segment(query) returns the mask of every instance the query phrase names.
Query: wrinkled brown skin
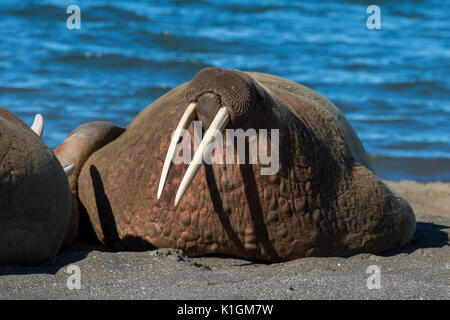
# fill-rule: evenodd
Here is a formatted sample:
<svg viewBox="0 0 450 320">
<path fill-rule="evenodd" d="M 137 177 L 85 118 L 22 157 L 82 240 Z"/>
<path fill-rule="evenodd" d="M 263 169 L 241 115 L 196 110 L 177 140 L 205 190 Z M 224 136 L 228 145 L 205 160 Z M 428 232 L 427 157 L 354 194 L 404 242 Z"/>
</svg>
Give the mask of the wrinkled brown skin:
<svg viewBox="0 0 450 320">
<path fill-rule="evenodd" d="M 190 82 L 175 88 L 138 114 L 121 136 L 93 154 L 83 166 L 79 179 L 79 198 L 89 214 L 92 225 L 100 240 L 106 244 L 132 250 L 143 250 L 155 247 L 173 247 L 182 249 L 189 255 L 222 254 L 263 261 L 283 261 L 310 256 L 349 256 L 364 252 L 375 253 L 400 247 L 409 241 L 415 230 L 415 216 L 407 202 L 394 194 L 374 174 L 363 146 L 354 131 L 337 108 L 328 100 L 306 87 L 276 76 L 259 73 L 247 73 L 213 68 L 203 70 Z M 187 190 L 178 207 L 174 208 L 174 196 L 188 165 L 172 165 L 161 200 L 156 199 L 158 184 L 172 133 L 188 104 L 193 101 L 198 101 L 198 118 L 209 123 L 220 105 L 230 107 L 232 121 L 226 128 L 280 129 L 280 168 L 276 175 L 265 176 L 260 174 L 261 164 L 203 165 Z"/>
<path fill-rule="evenodd" d="M 58 160 L 41 139 L 25 123 L 12 113 L 0 107 L 0 264 L 37 265 L 53 257 L 61 245 L 67 225 L 71 208 L 70 188 L 64 171 Z"/>
<path fill-rule="evenodd" d="M 78 179 L 82 166 L 91 154 L 97 150 L 118 137 L 126 129 L 105 121 L 94 121 L 82 125 L 70 132 L 65 141 L 53 150 L 63 167 L 69 164 L 75 165 L 75 169 L 68 179 L 72 195 L 72 210 L 62 248 L 68 247 L 75 241 L 79 231 L 80 210 L 80 206 L 78 198 Z"/>
</svg>

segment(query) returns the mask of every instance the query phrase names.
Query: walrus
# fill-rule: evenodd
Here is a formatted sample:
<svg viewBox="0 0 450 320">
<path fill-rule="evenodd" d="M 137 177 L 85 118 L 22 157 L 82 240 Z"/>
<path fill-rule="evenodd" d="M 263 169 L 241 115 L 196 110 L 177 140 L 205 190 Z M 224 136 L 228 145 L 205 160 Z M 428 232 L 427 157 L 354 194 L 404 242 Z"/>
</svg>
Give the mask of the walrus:
<svg viewBox="0 0 450 320">
<path fill-rule="evenodd" d="M 360 253 L 377 253 L 400 247 L 410 240 L 415 230 L 415 214 L 406 201 L 392 192 L 375 174 L 362 144 L 351 126 L 333 103 L 307 87 L 274 75 L 211 67 L 199 71 L 192 80 L 168 92 L 139 113 L 128 125 L 123 133 L 91 154 L 81 166 L 78 178 L 78 196 L 82 207 L 86 210 L 94 231 L 102 243 L 119 249 L 134 250 L 169 247 L 182 249 L 189 256 L 216 254 L 269 262 L 283 261 L 312 256 L 337 256 L 346 257 Z M 266 165 L 259 160 L 255 163 L 205 163 L 202 159 L 211 149 L 215 131 L 224 132 L 228 129 L 277 130 L 279 136 L 276 154 L 279 164 L 276 172 L 269 175 L 261 174 Z M 172 164 L 181 136 L 175 133 L 176 129 L 185 129 L 192 133 L 194 120 L 200 120 L 205 136 L 195 152 L 192 163 Z M 267 140 L 269 144 L 274 144 L 275 136 L 270 134 Z M 241 157 L 234 148 L 234 158 Z"/>
<path fill-rule="evenodd" d="M 72 165 L 73 167 L 70 177 L 68 178 L 70 187 L 72 194 L 72 209 L 62 245 L 60 249 L 65 249 L 74 243 L 77 239 L 79 235 L 80 225 L 80 207 L 78 197 L 78 179 L 82 166 L 91 154 L 119 136 L 125 129 L 112 123 L 105 121 L 93 121 L 81 125 L 68 134 L 67 138 L 59 145 L 53 151 L 61 164 L 67 166 Z"/>
<path fill-rule="evenodd" d="M 71 207 L 70 188 L 66 176 L 73 167 L 69 165 L 65 170 L 53 153 L 41 139 L 44 126 L 42 115 L 37 114 L 31 128 L 10 111 L 0 107 L 0 264 L 33 265 L 41 264 L 56 255 L 60 248 L 67 225 Z"/>
</svg>

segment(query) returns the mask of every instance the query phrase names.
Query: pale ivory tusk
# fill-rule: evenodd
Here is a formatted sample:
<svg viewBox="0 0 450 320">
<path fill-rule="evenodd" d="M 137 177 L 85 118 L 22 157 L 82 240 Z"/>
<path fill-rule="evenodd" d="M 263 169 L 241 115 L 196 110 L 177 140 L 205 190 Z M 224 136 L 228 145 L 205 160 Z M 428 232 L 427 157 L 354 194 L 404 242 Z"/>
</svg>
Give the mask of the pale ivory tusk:
<svg viewBox="0 0 450 320">
<path fill-rule="evenodd" d="M 32 130 L 40 137 L 42 137 L 42 135 L 44 127 L 44 123 L 43 116 L 40 114 L 36 114 L 34 121 L 31 127 Z"/>
<path fill-rule="evenodd" d="M 183 115 L 172 137 L 166 157 L 163 168 L 158 188 L 157 195 L 157 199 L 160 199 L 164 188 L 167 177 L 173 158 L 175 154 L 177 144 L 179 139 L 181 135 L 181 129 L 187 129 L 194 118 L 195 114 L 196 103 L 190 103 Z"/>
<path fill-rule="evenodd" d="M 209 146 L 212 146 L 212 142 L 214 142 L 214 138 L 218 129 L 221 133 L 223 131 L 230 119 L 229 113 L 226 107 L 221 107 L 217 113 L 213 121 L 210 126 L 206 132 L 204 137 L 194 155 L 193 159 L 188 168 L 181 182 L 175 198 L 175 206 L 177 206 L 202 164 L 203 155 L 209 152 Z"/>
<path fill-rule="evenodd" d="M 74 172 L 75 166 L 74 164 L 69 164 L 67 165 L 63 168 L 66 175 L 68 177 Z"/>
</svg>

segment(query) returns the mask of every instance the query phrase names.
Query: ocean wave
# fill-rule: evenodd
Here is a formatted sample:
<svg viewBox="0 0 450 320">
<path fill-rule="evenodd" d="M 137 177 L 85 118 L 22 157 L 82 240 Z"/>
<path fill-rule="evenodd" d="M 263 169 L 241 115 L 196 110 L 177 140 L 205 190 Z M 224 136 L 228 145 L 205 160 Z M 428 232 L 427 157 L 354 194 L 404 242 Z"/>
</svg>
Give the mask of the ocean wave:
<svg viewBox="0 0 450 320">
<path fill-rule="evenodd" d="M 113 2 L 108 4 L 103 4 L 97 5 L 94 3 L 89 7 L 86 13 L 89 16 L 88 21 L 95 21 L 102 20 L 106 19 L 115 21 L 119 23 L 128 23 L 128 21 L 132 21 L 136 23 L 144 23 L 149 22 L 149 17 L 142 13 L 137 10 L 127 9 L 123 7 L 119 6 L 119 4 Z"/>
<path fill-rule="evenodd" d="M 5 1 L 0 6 L 0 14 L 8 14 L 8 16 L 13 16 L 30 18 L 61 19 L 66 13 L 66 8 L 68 7 L 56 5 L 49 3 L 30 2 L 24 1 Z"/>
<path fill-rule="evenodd" d="M 168 68 L 172 69 L 181 67 L 185 68 L 198 69 L 207 66 L 202 61 L 196 60 L 183 60 L 185 59 L 172 60 L 166 57 L 162 58 L 160 55 L 156 55 L 147 57 L 130 56 L 119 54 L 105 54 L 98 52 L 85 51 L 87 52 L 73 52 L 59 56 L 55 60 L 65 64 L 81 64 L 87 67 L 93 67 L 107 69 L 123 69 L 125 70 L 146 68 L 150 70 L 163 70 Z"/>
<path fill-rule="evenodd" d="M 426 183 L 436 181 L 450 182 L 450 158 L 430 158 L 408 157 L 394 157 L 375 155 L 370 155 L 370 160 L 374 168 L 375 172 L 381 179 L 385 179 L 397 181 L 404 180 L 413 180 Z"/>
<path fill-rule="evenodd" d="M 0 86 L 0 93 L 10 94 L 17 93 L 22 93 L 35 92 L 40 90 L 40 88 L 21 87 L 10 87 Z"/>
<path fill-rule="evenodd" d="M 434 80 L 409 80 L 411 81 L 388 82 L 383 82 L 378 86 L 384 89 L 398 91 L 402 91 L 415 89 L 419 89 L 433 91 L 439 91 L 443 93 L 447 93 L 450 94 L 450 90 L 446 84 L 442 81 Z M 427 91 L 423 92 L 427 94 Z"/>
</svg>

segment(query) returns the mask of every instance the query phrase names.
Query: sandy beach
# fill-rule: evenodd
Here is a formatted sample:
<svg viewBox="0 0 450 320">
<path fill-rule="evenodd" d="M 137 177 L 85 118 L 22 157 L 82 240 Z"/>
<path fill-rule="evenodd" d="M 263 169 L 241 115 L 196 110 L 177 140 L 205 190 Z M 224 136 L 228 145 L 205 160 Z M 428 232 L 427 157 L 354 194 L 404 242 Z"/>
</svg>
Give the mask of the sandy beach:
<svg viewBox="0 0 450 320">
<path fill-rule="evenodd" d="M 110 252 L 104 247 L 78 243 L 58 255 L 51 261 L 39 267 L 0 266 L 0 299 L 234 299 L 450 299 L 450 250 L 449 243 L 450 221 L 450 184 L 440 182 L 423 184 L 411 181 L 393 182 L 386 181 L 394 190 L 407 199 L 415 210 L 417 221 L 417 228 L 413 242 L 397 250 L 378 255 L 362 254 L 348 258 L 305 258 L 284 263 L 264 264 L 226 257 L 211 257 L 191 258 L 184 256 L 182 252 L 172 249 L 162 249 L 145 252 Z M 68 273 L 69 266 L 79 266 L 81 288 L 70 290 L 67 285 L 72 273 Z M 376 266 L 379 271 L 379 288 L 369 288 L 375 274 L 368 266 Z"/>
</svg>

